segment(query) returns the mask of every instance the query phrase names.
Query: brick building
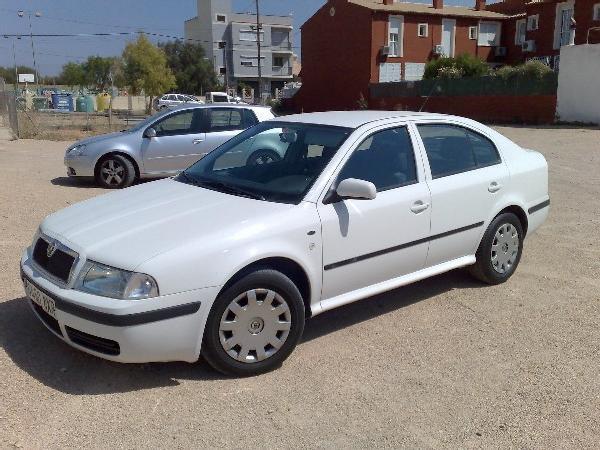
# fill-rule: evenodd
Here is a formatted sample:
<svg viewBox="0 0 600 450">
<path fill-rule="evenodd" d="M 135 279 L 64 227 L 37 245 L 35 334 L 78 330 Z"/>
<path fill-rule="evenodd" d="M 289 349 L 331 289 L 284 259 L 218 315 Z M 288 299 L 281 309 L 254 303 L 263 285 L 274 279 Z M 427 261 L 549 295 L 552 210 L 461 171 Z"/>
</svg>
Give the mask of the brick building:
<svg viewBox="0 0 600 450">
<path fill-rule="evenodd" d="M 302 75 L 303 87 L 297 95 L 296 104 L 304 110 L 355 109 L 361 97 L 368 98 L 369 84 L 374 83 L 421 79 L 426 61 L 441 55 L 456 56 L 465 52 L 474 55 L 493 65 L 513 64 L 537 57 L 555 68 L 560 46 L 568 44 L 574 34 L 576 43 L 586 42 L 589 27 L 600 26 L 600 0 L 540 1 L 510 0 L 486 6 L 485 0 L 476 0 L 472 8 L 466 7 L 444 6 L 443 0 L 434 0 L 432 5 L 399 2 L 394 0 L 330 0 L 302 26 Z M 576 28 L 571 30 L 571 16 L 578 22 Z"/>
</svg>

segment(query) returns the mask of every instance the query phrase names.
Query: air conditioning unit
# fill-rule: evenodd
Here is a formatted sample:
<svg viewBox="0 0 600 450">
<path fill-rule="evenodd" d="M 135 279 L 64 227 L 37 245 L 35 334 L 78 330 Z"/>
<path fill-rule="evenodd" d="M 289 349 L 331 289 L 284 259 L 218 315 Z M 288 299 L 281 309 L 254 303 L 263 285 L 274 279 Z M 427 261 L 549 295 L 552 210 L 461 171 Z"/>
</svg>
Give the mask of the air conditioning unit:
<svg viewBox="0 0 600 450">
<path fill-rule="evenodd" d="M 495 56 L 500 57 L 505 57 L 507 54 L 507 48 L 505 47 L 496 47 L 495 50 Z"/>
<path fill-rule="evenodd" d="M 441 55 L 445 52 L 444 51 L 443 45 L 439 44 L 438 44 L 434 46 L 433 53 L 437 55 Z"/>
<path fill-rule="evenodd" d="M 381 49 L 381 56 L 386 57 L 390 55 L 390 46 L 383 46 Z"/>
<path fill-rule="evenodd" d="M 535 41 L 533 40 L 527 40 L 522 43 L 522 51 L 525 52 L 534 52 L 536 49 Z"/>
</svg>

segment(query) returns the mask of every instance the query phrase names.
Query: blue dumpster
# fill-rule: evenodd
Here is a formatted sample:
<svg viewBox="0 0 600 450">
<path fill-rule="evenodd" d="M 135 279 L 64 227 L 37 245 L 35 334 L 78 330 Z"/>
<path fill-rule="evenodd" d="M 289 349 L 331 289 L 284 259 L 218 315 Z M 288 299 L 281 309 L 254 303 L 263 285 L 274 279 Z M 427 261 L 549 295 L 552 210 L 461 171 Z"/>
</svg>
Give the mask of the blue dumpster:
<svg viewBox="0 0 600 450">
<path fill-rule="evenodd" d="M 52 105 L 53 109 L 64 111 L 68 111 L 72 112 L 74 110 L 73 99 L 73 95 L 69 93 L 54 93 L 51 95 L 52 99 Z"/>
</svg>

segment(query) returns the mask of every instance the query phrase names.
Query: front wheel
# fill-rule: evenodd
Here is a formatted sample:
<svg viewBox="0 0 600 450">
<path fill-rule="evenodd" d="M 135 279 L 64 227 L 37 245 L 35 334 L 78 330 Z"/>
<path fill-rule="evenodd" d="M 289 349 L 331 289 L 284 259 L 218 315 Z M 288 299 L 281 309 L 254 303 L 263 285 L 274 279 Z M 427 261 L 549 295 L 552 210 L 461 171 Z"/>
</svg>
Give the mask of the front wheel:
<svg viewBox="0 0 600 450">
<path fill-rule="evenodd" d="M 481 242 L 476 254 L 476 262 L 470 269 L 471 274 L 478 279 L 489 284 L 499 284 L 508 280 L 514 273 L 520 261 L 523 247 L 523 229 L 520 221 L 517 216 L 511 213 L 503 213 L 496 217 L 489 226 Z"/>
<path fill-rule="evenodd" d="M 135 180 L 135 168 L 130 159 L 120 155 L 111 155 L 101 160 L 96 171 L 96 180 L 99 185 L 107 189 L 120 189 L 130 186 Z"/>
<path fill-rule="evenodd" d="M 304 306 L 301 295 L 294 283 L 286 275 L 268 268 L 251 273 L 235 283 L 221 294 L 214 303 L 206 324 L 202 349 L 202 354 L 212 367 L 226 375 L 244 376 L 255 375 L 269 371 L 279 366 L 291 353 L 296 346 L 302 335 L 305 319 Z"/>
</svg>

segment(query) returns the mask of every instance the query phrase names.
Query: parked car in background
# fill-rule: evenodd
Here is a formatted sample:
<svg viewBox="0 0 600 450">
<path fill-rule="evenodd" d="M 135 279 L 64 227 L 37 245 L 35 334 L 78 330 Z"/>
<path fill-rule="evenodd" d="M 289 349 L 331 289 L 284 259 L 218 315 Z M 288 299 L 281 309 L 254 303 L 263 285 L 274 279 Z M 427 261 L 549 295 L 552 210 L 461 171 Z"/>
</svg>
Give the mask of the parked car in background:
<svg viewBox="0 0 600 450">
<path fill-rule="evenodd" d="M 46 218 L 21 260 L 22 279 L 35 314 L 56 335 L 78 349 L 115 361 L 136 363 L 173 360 L 196 361 L 201 354 L 215 368 L 227 374 L 250 375 L 274 369 L 288 357 L 301 338 L 306 317 L 457 268 L 468 267 L 473 275 L 489 285 L 507 282 L 519 264 L 525 239 L 545 221 L 549 213 L 548 166 L 542 154 L 523 148 L 488 127 L 469 119 L 426 113 L 356 111 L 296 115 L 263 122 L 241 133 L 174 178 L 148 183 L 68 207 Z M 284 157 L 257 166 L 242 155 L 257 140 L 272 141 L 275 136 Z M 502 290 L 495 289 L 492 294 L 502 301 Z"/>
<path fill-rule="evenodd" d="M 170 109 L 186 104 L 204 104 L 205 102 L 195 97 L 190 95 L 180 94 L 166 94 L 161 97 L 156 99 L 155 102 L 154 109 L 158 111 L 165 109 L 172 108 Z"/>
<path fill-rule="evenodd" d="M 241 97 L 234 97 L 230 96 L 226 93 L 222 92 L 207 92 L 205 98 L 207 103 L 243 103 Z"/>
<path fill-rule="evenodd" d="M 128 187 L 138 178 L 154 178 L 171 176 L 190 166 L 211 151 L 245 129 L 274 117 L 269 108 L 246 105 L 186 105 L 173 110 L 167 109 L 148 118 L 132 128 L 121 132 L 97 136 L 78 141 L 67 149 L 64 160 L 69 177 L 94 177 L 100 186 L 112 189 Z M 277 158 L 276 148 L 267 142 L 263 148 L 255 146 L 247 149 L 252 151 L 246 155 L 257 164 Z"/>
</svg>

